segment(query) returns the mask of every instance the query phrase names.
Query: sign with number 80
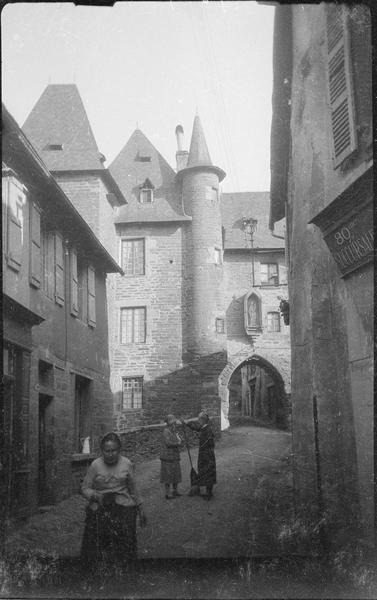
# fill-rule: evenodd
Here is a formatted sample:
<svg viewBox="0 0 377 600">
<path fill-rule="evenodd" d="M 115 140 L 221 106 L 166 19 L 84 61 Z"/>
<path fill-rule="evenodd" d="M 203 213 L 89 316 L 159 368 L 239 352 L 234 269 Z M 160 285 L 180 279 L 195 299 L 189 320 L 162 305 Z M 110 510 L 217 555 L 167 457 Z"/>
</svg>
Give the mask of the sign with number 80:
<svg viewBox="0 0 377 600">
<path fill-rule="evenodd" d="M 335 240 L 338 245 L 342 245 L 345 242 L 350 240 L 351 238 L 351 233 L 349 228 L 344 226 L 341 230 L 337 231 L 334 235 Z"/>
</svg>

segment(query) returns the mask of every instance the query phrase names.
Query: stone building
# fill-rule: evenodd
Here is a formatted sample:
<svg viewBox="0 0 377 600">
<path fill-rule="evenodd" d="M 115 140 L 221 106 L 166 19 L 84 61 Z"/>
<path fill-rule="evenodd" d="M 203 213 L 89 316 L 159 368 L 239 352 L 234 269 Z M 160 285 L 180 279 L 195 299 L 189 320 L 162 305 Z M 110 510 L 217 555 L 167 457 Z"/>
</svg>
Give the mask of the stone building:
<svg viewBox="0 0 377 600">
<path fill-rule="evenodd" d="M 358 4 L 350 6 L 332 3 L 317 5 L 281 6 L 276 8 L 274 40 L 274 71 L 271 174 L 271 227 L 286 216 L 287 232 L 289 296 L 292 348 L 292 417 L 295 485 L 297 508 L 303 508 L 306 518 L 323 523 L 324 542 L 355 539 L 354 534 L 370 545 L 375 544 L 375 495 L 373 445 L 375 433 L 373 411 L 373 219 L 371 42 L 371 21 L 368 7 Z"/>
<path fill-rule="evenodd" d="M 140 130 L 136 130 L 107 170 L 98 166 L 98 151 L 76 85 L 49 85 L 28 118 L 24 127 L 72 201 L 122 267 L 124 275 L 117 274 L 108 278 L 111 385 L 114 396 L 114 422 L 118 432 L 159 423 L 169 410 L 182 417 L 194 416 L 200 409 L 206 409 L 219 425 L 228 426 L 229 384 L 247 364 L 266 371 L 266 377 L 259 377 L 257 387 L 246 376 L 239 396 L 246 398 L 255 389 L 257 414 L 278 423 L 286 407 L 289 391 L 289 329 L 283 322 L 279 310 L 280 297 L 287 297 L 284 261 L 284 230 L 273 237 L 268 228 L 269 193 L 221 194 L 220 184 L 226 173 L 212 164 L 199 116 L 195 117 L 189 152 L 184 149 L 183 127 L 177 126 L 177 168 L 173 169 Z M 90 163 L 76 167 L 76 151 L 69 157 L 78 130 L 85 130 L 91 149 Z M 114 199 L 110 203 L 107 195 L 93 194 L 93 188 L 84 183 L 85 177 L 106 179 L 105 183 L 111 180 Z M 49 146 L 63 146 L 50 160 Z M 93 216 L 106 213 L 108 218 L 95 221 Z M 249 230 L 253 220 L 258 222 L 256 232 Z M 268 411 L 269 396 L 275 409 Z M 68 123 L 70 114 L 75 126 Z"/>
<path fill-rule="evenodd" d="M 1 401 L 1 469 L 0 473 L 1 517 L 24 517 L 38 506 L 52 504 L 70 495 L 77 487 L 78 480 L 93 454 L 82 454 L 83 440 L 89 436 L 92 451 L 98 451 L 98 437 L 111 428 L 113 407 L 109 379 L 110 369 L 108 348 L 106 274 L 122 271 L 62 190 L 35 149 L 7 110 L 3 107 L 2 215 L 3 219 L 3 364 L 4 386 Z"/>
</svg>

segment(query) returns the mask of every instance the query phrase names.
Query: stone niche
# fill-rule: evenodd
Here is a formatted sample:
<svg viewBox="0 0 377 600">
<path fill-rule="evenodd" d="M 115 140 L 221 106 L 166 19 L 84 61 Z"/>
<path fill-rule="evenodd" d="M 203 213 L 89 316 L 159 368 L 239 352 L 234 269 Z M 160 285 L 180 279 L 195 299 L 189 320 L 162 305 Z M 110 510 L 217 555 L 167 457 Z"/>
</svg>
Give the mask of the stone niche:
<svg viewBox="0 0 377 600">
<path fill-rule="evenodd" d="M 262 315 L 261 298 L 259 294 L 255 289 L 245 295 L 244 300 L 244 325 L 247 336 L 254 336 L 262 332 Z"/>
</svg>

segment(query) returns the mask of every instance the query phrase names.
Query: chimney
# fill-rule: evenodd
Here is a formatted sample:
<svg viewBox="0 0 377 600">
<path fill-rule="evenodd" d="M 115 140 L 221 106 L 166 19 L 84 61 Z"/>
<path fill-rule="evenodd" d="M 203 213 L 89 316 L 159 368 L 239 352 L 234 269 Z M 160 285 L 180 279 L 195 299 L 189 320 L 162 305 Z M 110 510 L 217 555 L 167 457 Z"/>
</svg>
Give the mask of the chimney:
<svg viewBox="0 0 377 600">
<path fill-rule="evenodd" d="M 177 141 L 176 163 L 177 167 L 177 172 L 185 168 L 187 164 L 189 152 L 184 150 L 183 149 L 184 135 L 184 131 L 182 125 L 177 125 L 175 130 Z"/>
</svg>

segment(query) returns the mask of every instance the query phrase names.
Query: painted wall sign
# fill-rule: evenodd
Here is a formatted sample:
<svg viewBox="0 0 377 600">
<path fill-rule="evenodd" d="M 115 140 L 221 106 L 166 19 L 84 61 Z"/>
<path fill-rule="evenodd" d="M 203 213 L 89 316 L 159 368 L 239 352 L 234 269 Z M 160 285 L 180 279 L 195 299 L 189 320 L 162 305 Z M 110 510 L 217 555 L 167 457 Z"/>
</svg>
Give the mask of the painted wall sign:
<svg viewBox="0 0 377 600">
<path fill-rule="evenodd" d="M 345 275 L 373 260 L 374 241 L 373 224 L 373 209 L 372 204 L 367 204 L 361 211 L 339 224 L 337 228 L 326 234 L 324 238 L 342 274 Z"/>
</svg>

